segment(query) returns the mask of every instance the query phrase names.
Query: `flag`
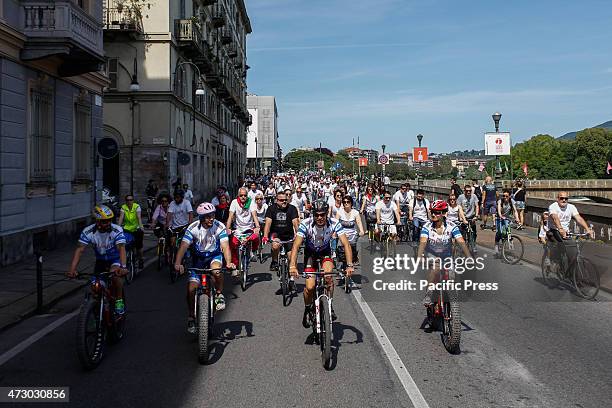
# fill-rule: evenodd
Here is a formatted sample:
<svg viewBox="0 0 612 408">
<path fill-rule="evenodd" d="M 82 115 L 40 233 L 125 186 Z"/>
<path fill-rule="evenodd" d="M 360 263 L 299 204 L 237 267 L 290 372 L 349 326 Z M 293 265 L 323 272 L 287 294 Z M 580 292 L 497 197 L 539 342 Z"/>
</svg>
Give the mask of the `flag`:
<svg viewBox="0 0 612 408">
<path fill-rule="evenodd" d="M 484 163 L 480 163 L 478 170 L 480 172 L 482 172 L 484 169 L 485 168 Z"/>
<path fill-rule="evenodd" d="M 528 167 L 527 162 L 525 162 L 522 167 L 522 169 L 526 177 L 528 176 Z"/>
<path fill-rule="evenodd" d="M 611 166 L 610 162 L 607 163 L 607 167 L 606 174 L 609 175 L 610 173 L 611 170 L 612 172 L 612 164 Z"/>
</svg>

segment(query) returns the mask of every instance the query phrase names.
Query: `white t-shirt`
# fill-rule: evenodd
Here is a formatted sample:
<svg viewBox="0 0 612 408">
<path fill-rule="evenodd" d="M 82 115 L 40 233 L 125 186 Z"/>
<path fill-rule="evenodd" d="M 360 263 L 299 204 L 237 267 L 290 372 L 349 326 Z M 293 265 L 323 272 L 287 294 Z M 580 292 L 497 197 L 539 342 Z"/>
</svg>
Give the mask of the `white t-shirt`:
<svg viewBox="0 0 612 408">
<path fill-rule="evenodd" d="M 427 199 L 423 199 L 423 201 L 419 201 L 418 199 L 414 202 L 413 213 L 413 218 L 416 218 L 425 221 L 429 220 L 428 219 L 427 209 L 429 206 L 429 202 Z"/>
<path fill-rule="evenodd" d="M 564 230 L 569 231 L 570 223 L 571 219 L 579 214 L 577 208 L 572 204 L 568 203 L 563 210 L 559 205 L 557 201 L 549 206 L 548 210 L 550 215 L 551 215 L 556 213 Z M 549 215 L 548 226 L 549 230 L 557 230 L 555 223 Z"/>
<path fill-rule="evenodd" d="M 169 228 L 175 228 L 184 226 L 189 223 L 189 213 L 193 211 L 191 204 L 188 200 L 184 199 L 181 204 L 177 204 L 174 200 L 169 204 L 168 212 L 173 214 L 172 222 Z"/>
<path fill-rule="evenodd" d="M 257 189 L 254 191 L 250 189 L 248 191 L 248 196 L 253 202 L 258 194 L 261 194 L 263 197 L 263 193 L 261 190 Z"/>
<path fill-rule="evenodd" d="M 353 244 L 357 243 L 359 236 L 358 232 L 358 228 L 356 220 L 360 215 L 357 210 L 353 209 L 347 214 L 343 207 L 337 212 L 339 221 L 345 231 L 347 237 L 350 243 Z"/>
<path fill-rule="evenodd" d="M 385 205 L 384 201 L 379 201 L 376 205 L 376 210 L 380 210 L 380 220 L 382 224 L 395 224 L 395 220 L 394 215 L 397 208 L 395 202 L 390 201 L 388 205 Z"/>
<path fill-rule="evenodd" d="M 458 225 L 459 223 L 459 210 L 460 206 L 458 204 L 454 207 L 453 207 L 449 205 L 447 213 L 446 220 Z"/>
<path fill-rule="evenodd" d="M 331 211 L 331 218 L 335 218 L 338 211 L 343 208 L 342 204 L 340 204 L 340 207 L 337 207 L 334 200 L 334 203 L 330 205 Z"/>
<path fill-rule="evenodd" d="M 251 213 L 251 209 L 241 207 L 238 203 L 238 199 L 234 199 L 230 206 L 230 212 L 233 212 L 235 215 L 235 219 L 233 228 L 240 234 L 245 232 L 247 230 L 255 228 L 255 224 Z"/>
<path fill-rule="evenodd" d="M 297 193 L 293 193 L 292 197 L 291 204 L 298 208 L 298 209 L 301 214 L 304 210 L 304 207 L 308 200 L 307 201 L 307 196 L 302 192 L 300 197 L 299 198 Z"/>
<path fill-rule="evenodd" d="M 399 202 L 400 206 L 407 206 L 411 205 L 412 202 L 414 197 L 414 193 L 412 190 L 408 190 L 404 195 L 401 190 L 398 190 L 393 196 L 393 198 L 392 198 L 394 202 Z"/>
<path fill-rule="evenodd" d="M 265 221 L 265 215 L 268 208 L 268 204 L 264 202 L 263 203 L 261 208 L 260 209 L 257 207 L 257 203 L 254 201 L 252 202 L 251 203 L 250 210 L 256 212 L 258 220 L 260 221 L 260 227 L 264 228 L 262 223 Z"/>
</svg>

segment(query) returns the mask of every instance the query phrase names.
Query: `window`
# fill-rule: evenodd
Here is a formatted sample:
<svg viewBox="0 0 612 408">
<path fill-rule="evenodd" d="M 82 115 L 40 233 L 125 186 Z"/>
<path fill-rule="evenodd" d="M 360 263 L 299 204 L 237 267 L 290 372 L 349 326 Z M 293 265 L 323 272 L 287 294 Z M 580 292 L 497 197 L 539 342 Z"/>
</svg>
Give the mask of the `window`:
<svg viewBox="0 0 612 408">
<path fill-rule="evenodd" d="M 53 91 L 50 87 L 34 86 L 30 88 L 30 107 L 28 128 L 29 132 L 28 150 L 29 172 L 29 182 L 34 183 L 51 183 L 53 174 L 54 140 L 53 136 L 54 132 L 53 109 Z"/>
<path fill-rule="evenodd" d="M 178 67 L 176 74 L 174 91 L 177 96 L 184 99 L 187 93 L 187 88 L 186 73 L 184 67 Z"/>
<path fill-rule="evenodd" d="M 91 104 L 86 98 L 81 98 L 75 103 L 74 110 L 74 163 L 73 172 L 75 180 L 90 180 L 91 156 Z"/>
<path fill-rule="evenodd" d="M 116 91 L 118 86 L 118 59 L 116 58 L 109 58 L 107 62 L 108 75 L 110 82 L 109 86 L 109 90 L 111 90 Z"/>
</svg>

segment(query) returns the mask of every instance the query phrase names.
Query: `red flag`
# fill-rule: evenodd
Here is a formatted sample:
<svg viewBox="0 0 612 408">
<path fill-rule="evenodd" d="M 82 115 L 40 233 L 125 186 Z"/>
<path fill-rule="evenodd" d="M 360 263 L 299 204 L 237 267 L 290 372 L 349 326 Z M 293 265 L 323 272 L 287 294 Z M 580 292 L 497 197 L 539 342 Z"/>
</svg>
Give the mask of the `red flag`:
<svg viewBox="0 0 612 408">
<path fill-rule="evenodd" d="M 607 170 L 606 172 L 608 176 L 610 173 L 611 170 L 612 172 L 612 166 L 609 161 L 607 164 Z"/>
<path fill-rule="evenodd" d="M 526 177 L 528 174 L 528 167 L 527 162 L 525 162 L 522 167 L 522 169 Z"/>
</svg>

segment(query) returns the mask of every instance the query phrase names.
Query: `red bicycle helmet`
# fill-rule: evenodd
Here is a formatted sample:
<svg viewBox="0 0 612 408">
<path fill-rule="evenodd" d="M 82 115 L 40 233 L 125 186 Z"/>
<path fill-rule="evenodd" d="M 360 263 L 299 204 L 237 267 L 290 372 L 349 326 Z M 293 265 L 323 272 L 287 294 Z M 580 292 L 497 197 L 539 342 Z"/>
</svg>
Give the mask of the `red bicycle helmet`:
<svg viewBox="0 0 612 408">
<path fill-rule="evenodd" d="M 446 201 L 440 200 L 436 200 L 432 202 L 430 206 L 430 210 L 435 211 L 447 211 L 448 209 L 448 205 Z"/>
</svg>

